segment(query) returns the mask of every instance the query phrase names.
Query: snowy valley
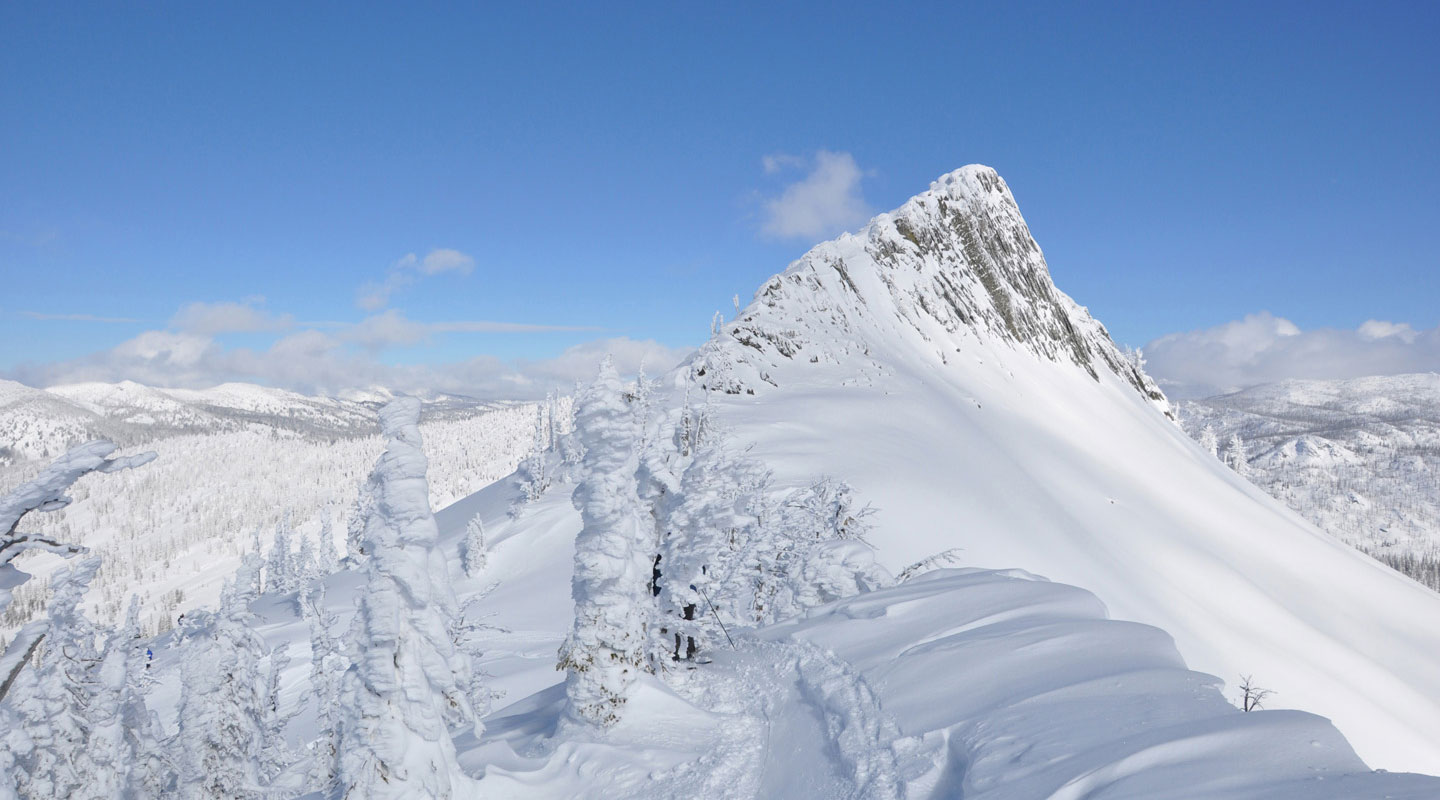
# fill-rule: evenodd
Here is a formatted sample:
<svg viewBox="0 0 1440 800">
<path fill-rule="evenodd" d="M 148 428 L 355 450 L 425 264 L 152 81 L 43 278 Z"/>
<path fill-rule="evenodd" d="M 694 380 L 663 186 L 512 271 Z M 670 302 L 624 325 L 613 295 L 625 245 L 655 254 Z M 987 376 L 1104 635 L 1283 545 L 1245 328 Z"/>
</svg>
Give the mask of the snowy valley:
<svg viewBox="0 0 1440 800">
<path fill-rule="evenodd" d="M 1201 446 L 1323 530 L 1440 592 L 1440 376 L 1432 373 L 1331 381 L 1291 381 L 1179 404 L 1182 424 Z"/>
<path fill-rule="evenodd" d="M 127 453 L 151 450 L 160 456 L 144 470 L 116 474 L 104 481 L 83 480 L 71 493 L 75 501 L 63 510 L 26 520 L 30 530 L 57 540 L 82 544 L 102 556 L 102 566 L 91 586 L 85 607 L 98 623 L 121 620 L 131 594 L 139 597 L 142 626 L 151 634 L 168 629 L 180 612 L 217 602 L 221 587 L 248 552 L 272 553 L 277 532 L 283 531 L 293 555 L 310 563 L 294 567 L 299 572 L 334 569 L 337 552 L 342 553 L 360 485 L 384 445 L 375 430 L 375 414 L 386 395 L 346 399 L 312 397 L 251 385 L 230 383 L 207 390 L 158 389 L 133 383 L 67 385 L 40 390 L 0 381 L 0 485 L 12 487 L 30 479 L 71 446 L 97 439 L 113 441 Z M 424 428 L 430 464 L 430 501 L 441 508 L 509 473 L 534 446 L 538 421 L 550 412 L 546 403 L 497 404 L 444 396 L 427 401 Z M 40 578 L 19 589 L 0 621 L 0 640 L 43 612 L 50 595 L 45 579 L 64 563 L 52 555 L 31 555 L 21 564 Z"/>
<path fill-rule="evenodd" d="M 286 426 L 228 414 L 214 431 L 144 437 L 135 426 L 210 426 L 188 394 L 112 416 L 101 400 L 55 391 L 6 424 L 28 460 L 5 480 L 11 538 L 0 546 L 0 592 L 27 592 L 15 553 L 42 549 L 55 571 L 47 611 L 16 633 L 5 654 L 0 796 L 379 797 L 1327 798 L 1440 796 L 1440 758 L 1440 628 L 1440 595 L 1371 560 L 1247 482 L 1186 436 L 1163 393 L 1087 311 L 1058 289 L 1006 183 L 989 167 L 965 166 L 858 232 L 817 246 L 770 281 L 683 364 L 655 380 L 620 377 L 608 360 L 570 402 L 457 412 L 388 397 L 373 437 L 374 404 L 336 404 L 326 423 L 281 411 Z M 135 614 L 109 626 L 126 584 L 111 582 L 100 617 L 81 613 L 81 596 L 105 564 L 140 564 L 161 552 L 123 549 L 152 524 L 138 507 L 93 508 L 69 485 L 91 471 L 95 496 L 149 496 L 179 512 L 228 502 L 216 487 L 269 470 L 283 486 L 314 480 L 314 492 L 239 522 L 213 516 L 202 534 L 161 544 L 232 577 L 176 628 L 152 637 Z M 340 508 L 353 509 L 343 562 L 276 587 L 249 530 L 332 510 L 338 547 Z M 74 451 L 49 470 L 33 459 L 85 431 L 159 458 L 108 462 L 109 449 Z M 200 472 L 253 454 L 253 470 L 195 487 Z M 134 526 L 119 547 L 87 536 L 124 518 Z M 162 472 L 172 440 L 196 458 Z"/>
</svg>

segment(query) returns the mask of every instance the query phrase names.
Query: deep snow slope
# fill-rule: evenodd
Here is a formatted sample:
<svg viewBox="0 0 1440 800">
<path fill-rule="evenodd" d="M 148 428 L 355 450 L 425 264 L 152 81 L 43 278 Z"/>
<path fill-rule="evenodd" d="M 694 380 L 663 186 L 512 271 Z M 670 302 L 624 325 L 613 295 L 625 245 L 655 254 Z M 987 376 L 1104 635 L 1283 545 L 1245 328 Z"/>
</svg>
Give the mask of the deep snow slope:
<svg viewBox="0 0 1440 800">
<path fill-rule="evenodd" d="M 872 541 L 892 569 L 949 547 L 963 547 L 967 564 L 995 568 L 1018 567 L 1095 592 L 1116 618 L 1154 624 L 1172 635 L 1190 666 L 1233 682 L 1244 673 L 1276 692 L 1271 704 L 1329 716 L 1372 766 L 1440 773 L 1440 597 L 1327 536 L 1198 449 L 1169 418 L 1164 396 L 1117 352 L 1101 325 L 1052 285 L 1044 262 L 1004 181 L 989 168 L 971 166 L 946 176 L 895 212 L 877 217 L 863 232 L 818 246 L 762 287 L 754 301 L 672 376 L 677 393 L 688 384 L 707 387 L 714 410 L 786 483 L 824 472 L 844 478 L 879 509 Z"/>
<path fill-rule="evenodd" d="M 1371 772 L 1330 722 L 1313 714 L 1281 710 L 1243 714 L 1221 696 L 1219 679 L 1187 669 L 1169 636 L 1150 626 L 1107 619 L 1104 606 L 1092 593 L 1016 570 L 946 569 L 813 609 L 802 617 L 758 630 L 734 630 L 735 648 L 716 648 L 702 662 L 641 679 L 616 726 L 604 733 L 558 726 L 565 699 L 555 653 L 570 624 L 569 584 L 573 543 L 581 521 L 570 500 L 575 484 L 561 481 L 517 516 L 509 513 L 518 493 L 504 480 L 435 514 L 441 542 L 467 616 L 488 626 L 477 643 L 488 686 L 501 694 L 479 740 L 466 732 L 456 737 L 461 764 L 488 797 L 546 800 L 557 798 L 899 798 L 1018 800 L 1037 798 L 1429 798 L 1440 794 L 1440 778 Z M 310 668 L 302 656 L 306 633 L 292 596 L 268 596 L 257 606 L 270 644 L 292 643 L 291 681 L 302 689 Z M 478 515 L 488 532 L 488 565 L 475 577 L 461 573 L 459 551 L 467 523 Z M 327 601 L 337 634 L 348 626 L 359 573 L 343 570 L 328 579 Z M 313 709 L 306 707 L 292 732 L 303 741 L 315 736 Z M 174 692 L 173 665 L 165 664 L 161 682 Z"/>
<path fill-rule="evenodd" d="M 1398 567 L 1440 563 L 1440 375 L 1432 373 L 1331 381 L 1295 380 L 1249 388 L 1239 392 L 1182 403 L 1181 421 L 1189 434 L 1199 440 L 1207 427 L 1215 434 L 1220 458 L 1233 462 L 1232 436 L 1239 436 L 1246 477 L 1324 530 Z"/>
</svg>

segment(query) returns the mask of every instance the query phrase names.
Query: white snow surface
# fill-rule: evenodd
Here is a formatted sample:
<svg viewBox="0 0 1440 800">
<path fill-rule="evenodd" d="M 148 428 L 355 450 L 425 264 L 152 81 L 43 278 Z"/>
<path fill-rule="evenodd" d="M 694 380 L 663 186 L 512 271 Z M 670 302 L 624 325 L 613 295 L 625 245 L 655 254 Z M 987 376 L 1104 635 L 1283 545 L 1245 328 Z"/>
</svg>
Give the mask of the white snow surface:
<svg viewBox="0 0 1440 800">
<path fill-rule="evenodd" d="M 616 726 L 587 736 L 582 726 L 564 726 L 565 686 L 554 666 L 557 648 L 570 626 L 570 551 L 581 523 L 570 498 L 574 483 L 558 483 L 516 519 L 506 512 L 518 492 L 501 481 L 435 515 L 454 584 L 462 601 L 487 591 L 472 610 L 489 624 L 480 667 L 504 700 L 485 720 L 482 738 L 456 731 L 460 765 L 477 778 L 481 796 L 500 798 L 987 798 L 1428 798 L 1440 796 L 1440 779 L 1422 775 L 1371 772 L 1331 723 L 1311 713 L 1278 709 L 1244 713 L 1225 700 L 1220 679 L 1187 669 L 1168 634 L 1147 625 L 1106 619 L 1105 606 L 1092 593 L 1017 570 L 950 569 L 812 609 L 804 617 L 757 630 L 733 630 L 736 646 L 709 652 L 710 662 L 640 677 Z M 266 598 L 258 606 L 270 644 L 286 641 L 302 653 L 306 633 L 291 597 Z M 491 534 L 489 562 L 481 576 L 465 577 L 458 554 L 467 521 L 479 515 Z M 326 599 L 344 629 L 359 576 L 344 571 L 329 578 Z M 308 669 L 298 657 L 290 675 L 300 691 Z M 299 737 L 314 736 L 313 719 L 301 719 Z"/>
</svg>

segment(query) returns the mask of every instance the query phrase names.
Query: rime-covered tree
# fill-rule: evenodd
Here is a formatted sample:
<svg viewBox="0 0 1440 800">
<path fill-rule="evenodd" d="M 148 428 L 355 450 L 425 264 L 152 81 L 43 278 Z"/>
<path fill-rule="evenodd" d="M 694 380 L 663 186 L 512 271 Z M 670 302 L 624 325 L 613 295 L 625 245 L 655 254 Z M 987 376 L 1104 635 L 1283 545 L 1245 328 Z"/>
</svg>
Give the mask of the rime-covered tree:
<svg viewBox="0 0 1440 800">
<path fill-rule="evenodd" d="M 1201 431 L 1197 441 L 1203 450 L 1211 456 L 1217 458 L 1219 457 L 1219 444 L 1217 435 L 1213 426 L 1207 423 Z"/>
<path fill-rule="evenodd" d="M 270 738 L 276 733 L 266 696 L 267 680 L 262 667 L 268 652 L 262 639 L 251 626 L 250 604 L 255 598 L 256 577 L 261 567 L 258 556 L 248 555 L 222 595 L 221 606 L 217 612 L 197 611 L 187 614 L 181 626 L 181 694 L 177 714 L 179 726 L 177 737 L 181 752 L 178 783 L 179 795 L 185 798 L 258 798 L 266 796 L 269 778 L 264 767 L 267 753 L 277 746 Z"/>
<path fill-rule="evenodd" d="M 1236 472 L 1241 475 L 1246 475 L 1249 465 L 1247 456 L 1245 442 L 1237 431 L 1232 434 L 1228 441 L 1226 449 L 1226 463 Z"/>
<path fill-rule="evenodd" d="M 276 527 L 272 545 L 266 563 L 264 584 L 266 591 L 274 593 L 285 593 L 293 590 L 297 581 L 295 555 L 292 550 L 292 541 L 293 531 L 287 516 Z"/>
<path fill-rule="evenodd" d="M 96 648 L 96 630 L 79 609 L 79 604 L 100 566 L 99 557 L 88 557 L 57 573 L 52 580 L 52 596 L 48 612 L 48 633 L 40 650 L 38 668 L 22 675 L 13 700 L 27 746 L 15 767 L 16 788 L 22 797 L 94 797 L 93 786 L 111 784 L 114 776 L 98 774 L 104 766 L 91 759 L 92 703 L 96 694 L 100 655 Z"/>
<path fill-rule="evenodd" d="M 321 525 L 316 550 L 316 568 L 317 574 L 322 576 L 332 573 L 338 568 L 339 560 L 334 540 L 330 510 L 327 508 L 321 516 Z"/>
<path fill-rule="evenodd" d="M 415 398 L 397 398 L 380 410 L 380 421 L 388 447 L 374 468 L 369 485 L 374 502 L 363 524 L 366 582 L 348 637 L 348 657 L 353 664 L 344 676 L 341 689 L 340 760 L 334 795 L 347 798 L 457 797 L 473 793 L 472 781 L 459 769 L 450 730 L 458 726 L 479 727 L 466 692 L 471 677 L 469 659 L 455 650 L 451 636 L 457 606 L 443 554 L 436 546 L 438 531 L 429 505 L 424 456 L 418 426 L 421 403 Z"/>
<path fill-rule="evenodd" d="M 549 457 L 550 446 L 545 428 L 544 409 L 536 405 L 536 414 L 535 425 L 530 452 L 521 462 L 516 473 L 516 485 L 520 493 L 517 504 L 512 508 L 512 514 L 518 515 L 523 507 L 540 499 L 551 484 Z"/>
<path fill-rule="evenodd" d="M 336 624 L 335 615 L 326 607 L 324 582 L 319 582 L 301 598 L 301 612 L 309 627 L 311 658 L 311 696 L 315 702 L 316 718 L 319 735 L 312 749 L 311 781 L 314 785 L 324 790 L 330 789 L 336 776 L 340 711 L 339 704 L 339 677 L 349 667 L 334 632 Z"/>
<path fill-rule="evenodd" d="M 653 524 L 643 516 L 636 485 L 638 431 L 634 411 L 611 361 L 606 358 L 594 383 L 581 392 L 576 402 L 575 432 L 585 451 L 573 500 L 582 517 L 582 531 L 577 535 L 572 591 L 575 607 L 573 630 L 561 648 L 559 666 L 566 670 L 567 714 L 572 721 L 606 727 L 618 720 L 632 684 L 646 663 L 646 622 L 651 613 L 650 583 L 654 558 Z"/>
<path fill-rule="evenodd" d="M 463 566 L 467 576 L 475 577 L 485 568 L 487 559 L 484 526 L 481 515 L 477 513 L 468 523 L 462 549 Z"/>
</svg>

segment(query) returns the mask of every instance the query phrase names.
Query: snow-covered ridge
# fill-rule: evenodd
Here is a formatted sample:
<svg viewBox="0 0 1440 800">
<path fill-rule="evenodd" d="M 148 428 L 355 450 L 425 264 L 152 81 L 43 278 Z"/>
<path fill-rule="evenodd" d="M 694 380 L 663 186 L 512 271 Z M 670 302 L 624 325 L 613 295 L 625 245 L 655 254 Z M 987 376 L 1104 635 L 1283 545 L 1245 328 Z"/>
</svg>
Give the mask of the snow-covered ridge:
<svg viewBox="0 0 1440 800">
<path fill-rule="evenodd" d="M 919 339 L 944 362 L 967 350 L 967 342 L 986 339 L 1018 346 L 1052 361 L 1077 365 L 1097 379 L 1101 370 L 1115 374 L 1165 411 L 1169 406 L 1157 385 L 1113 344 L 1104 326 L 1053 284 L 1046 262 L 1004 180 L 991 168 L 973 164 L 947 174 L 893 212 L 876 216 L 863 231 L 818 245 L 764 285 L 750 304 L 703 348 L 694 366 L 705 384 L 732 393 L 751 392 L 775 381 L 774 368 L 784 360 L 831 362 L 855 350 L 894 336 Z"/>
<path fill-rule="evenodd" d="M 1440 770 L 1440 672 L 1434 668 L 1440 632 L 1413 620 L 1440 616 L 1440 597 L 1328 536 L 1206 454 L 1161 412 L 1169 405 L 1140 369 L 1132 369 L 1094 320 L 1055 289 L 1005 186 L 989 169 L 973 167 L 952 174 L 892 214 L 881 215 L 863 232 L 820 245 L 760 289 L 756 299 L 669 378 L 675 392 L 705 393 L 717 417 L 771 469 L 778 485 L 796 486 L 819 473 L 838 476 L 879 509 L 870 539 L 891 571 L 949 548 L 962 548 L 967 566 L 1025 569 L 1096 593 L 1116 618 L 1155 625 L 1173 636 L 1191 667 L 1232 680 L 1253 672 L 1278 692 L 1275 703 L 1331 717 L 1369 764 L 1392 769 Z"/>
</svg>

